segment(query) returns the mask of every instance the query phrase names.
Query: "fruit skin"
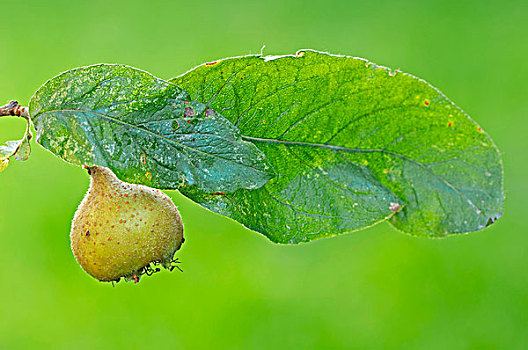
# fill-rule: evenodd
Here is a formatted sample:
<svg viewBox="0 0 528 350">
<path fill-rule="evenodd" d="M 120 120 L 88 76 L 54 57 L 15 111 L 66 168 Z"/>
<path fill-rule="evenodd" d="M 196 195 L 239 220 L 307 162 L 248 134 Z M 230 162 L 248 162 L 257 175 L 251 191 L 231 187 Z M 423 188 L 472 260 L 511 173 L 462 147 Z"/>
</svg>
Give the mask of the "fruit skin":
<svg viewBox="0 0 528 350">
<path fill-rule="evenodd" d="M 118 179 L 109 168 L 95 166 L 87 168 L 91 178 L 90 188 L 75 213 L 70 234 L 72 251 L 77 261 L 86 272 L 100 281 L 119 281 L 121 277 L 138 281 L 143 269 L 151 263 L 162 263 L 164 267 L 169 268 L 175 252 L 180 248 L 183 241 L 183 226 L 180 214 L 170 198 L 159 190 L 140 185 L 125 183 Z"/>
</svg>

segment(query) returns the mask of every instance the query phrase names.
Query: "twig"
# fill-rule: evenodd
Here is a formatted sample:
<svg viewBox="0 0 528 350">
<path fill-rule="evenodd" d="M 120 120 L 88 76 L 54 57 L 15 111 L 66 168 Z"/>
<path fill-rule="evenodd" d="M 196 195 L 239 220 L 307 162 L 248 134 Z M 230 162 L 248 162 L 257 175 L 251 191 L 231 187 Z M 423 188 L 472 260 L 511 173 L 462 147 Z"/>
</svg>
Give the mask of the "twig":
<svg viewBox="0 0 528 350">
<path fill-rule="evenodd" d="M 18 101 L 10 101 L 7 105 L 0 107 L 0 116 L 18 116 L 26 118 L 30 117 L 29 116 L 28 108 L 27 107 L 23 107 L 18 104 Z"/>
</svg>

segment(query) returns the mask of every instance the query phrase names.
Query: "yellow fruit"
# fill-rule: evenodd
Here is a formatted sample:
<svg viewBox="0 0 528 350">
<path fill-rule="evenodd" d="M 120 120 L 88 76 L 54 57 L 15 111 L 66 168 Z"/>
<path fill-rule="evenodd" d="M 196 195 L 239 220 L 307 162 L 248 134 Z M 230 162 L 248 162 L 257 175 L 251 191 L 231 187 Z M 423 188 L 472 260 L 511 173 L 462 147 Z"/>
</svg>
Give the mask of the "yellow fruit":
<svg viewBox="0 0 528 350">
<path fill-rule="evenodd" d="M 87 168 L 91 178 L 90 189 L 76 211 L 73 221 L 70 235 L 72 250 L 78 262 L 85 271 L 100 281 L 119 281 L 121 277 L 138 282 L 142 274 L 152 272 L 151 263 L 160 263 L 167 268 L 171 268 L 174 254 L 180 247 L 183 242 L 183 225 L 178 210 L 169 197 L 161 191 L 149 187 L 122 182 L 107 168 L 95 166 Z"/>
</svg>

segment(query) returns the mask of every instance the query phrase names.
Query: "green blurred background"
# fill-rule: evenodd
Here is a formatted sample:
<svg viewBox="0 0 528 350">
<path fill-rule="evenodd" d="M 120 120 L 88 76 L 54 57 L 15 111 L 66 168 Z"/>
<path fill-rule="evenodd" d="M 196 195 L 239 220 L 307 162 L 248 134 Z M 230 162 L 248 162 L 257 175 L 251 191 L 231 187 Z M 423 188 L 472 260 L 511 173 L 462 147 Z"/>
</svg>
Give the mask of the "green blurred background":
<svg viewBox="0 0 528 350">
<path fill-rule="evenodd" d="M 359 232 L 296 246 L 279 246 L 229 220 L 198 207 L 176 193 L 171 193 L 184 218 L 187 241 L 179 254 L 185 272 L 163 272 L 138 283 L 102 284 L 89 277 L 77 264 L 69 248 L 70 221 L 90 182 L 85 171 L 62 161 L 36 146 L 29 162 L 14 162 L 0 177 L 0 311 L 0 349 L 33 348 L 75 349 L 114 348 L 404 348 L 409 349 L 528 348 L 528 225 L 526 221 L 528 167 L 527 116 L 528 1 L 334 1 L 330 0 L 202 1 L 118 1 L 0 0 L 2 15 L 0 22 L 0 104 L 14 98 L 26 105 L 35 89 L 62 70 L 101 62 L 130 64 L 164 78 L 174 77 L 205 61 L 259 52 L 265 43 L 265 54 L 289 54 L 303 47 L 368 58 L 376 63 L 409 72 L 432 83 L 464 109 L 491 135 L 503 152 L 506 196 L 505 215 L 499 222 L 482 232 L 441 240 L 431 240 L 403 235 L 385 224 Z M 23 121 L 4 117 L 0 121 L 0 142 L 19 137 L 24 127 Z"/>
</svg>

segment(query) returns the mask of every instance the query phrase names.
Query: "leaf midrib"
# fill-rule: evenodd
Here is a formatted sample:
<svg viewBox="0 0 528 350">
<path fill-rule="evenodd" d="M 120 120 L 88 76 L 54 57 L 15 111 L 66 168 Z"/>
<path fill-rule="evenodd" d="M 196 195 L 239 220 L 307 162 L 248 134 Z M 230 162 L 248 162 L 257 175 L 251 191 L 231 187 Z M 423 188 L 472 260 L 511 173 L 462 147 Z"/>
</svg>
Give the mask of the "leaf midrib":
<svg viewBox="0 0 528 350">
<path fill-rule="evenodd" d="M 95 115 L 113 122 L 119 124 L 123 125 L 130 128 L 136 129 L 149 134 L 153 135 L 153 136 L 164 140 L 168 142 L 189 150 L 189 151 L 206 155 L 229 162 L 234 164 L 241 165 L 246 168 L 252 169 L 263 174 L 272 175 L 257 168 L 240 163 L 238 163 L 230 159 L 226 158 L 213 154 L 208 153 L 191 147 L 162 136 L 146 129 L 137 126 L 103 114 L 96 112 L 87 110 L 67 109 L 61 109 L 59 110 L 52 110 L 36 114 L 33 119 L 35 120 L 40 117 L 49 114 L 61 112 L 80 112 Z"/>
<path fill-rule="evenodd" d="M 241 135 L 242 139 L 252 142 L 259 142 L 289 145 L 310 147 L 326 149 L 336 151 L 340 151 L 352 153 L 381 153 L 391 155 L 410 162 L 417 165 L 437 178 L 449 188 L 451 189 L 473 207 L 478 210 L 478 214 L 485 217 L 484 211 L 482 210 L 465 195 L 459 191 L 456 187 L 438 175 L 422 164 L 412 159 L 398 153 L 387 151 L 383 149 L 367 149 L 349 148 L 341 146 L 323 144 L 304 142 L 291 141 L 263 138 L 258 138 L 249 136 Z"/>
</svg>

